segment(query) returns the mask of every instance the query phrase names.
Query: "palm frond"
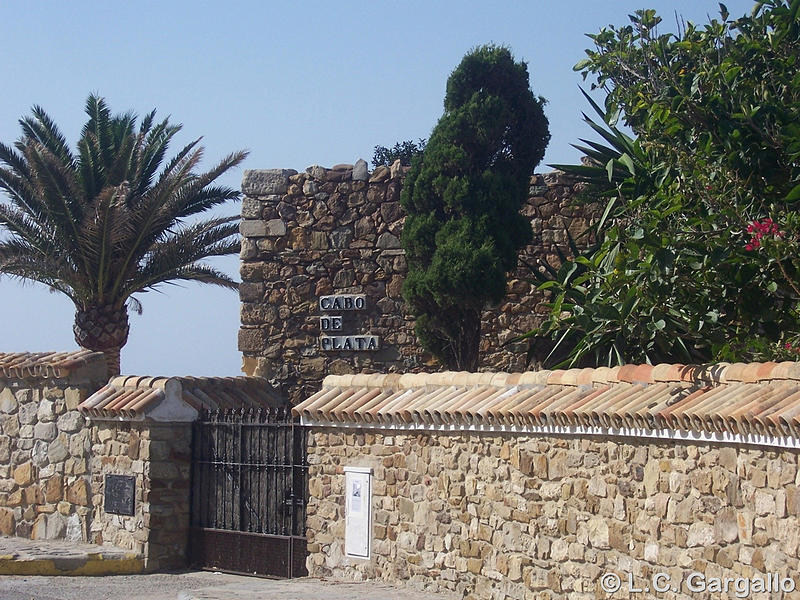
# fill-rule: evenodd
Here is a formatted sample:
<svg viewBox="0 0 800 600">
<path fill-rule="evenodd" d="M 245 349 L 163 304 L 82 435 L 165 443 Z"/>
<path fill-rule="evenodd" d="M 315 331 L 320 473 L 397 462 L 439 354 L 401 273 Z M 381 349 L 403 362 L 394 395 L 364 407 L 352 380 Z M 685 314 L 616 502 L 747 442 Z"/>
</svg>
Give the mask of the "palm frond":
<svg viewBox="0 0 800 600">
<path fill-rule="evenodd" d="M 170 143 L 182 126 L 169 124 L 168 118 L 157 122 L 155 110 L 145 115 L 138 126 L 134 112 L 113 116 L 104 99 L 93 95 L 86 102 L 87 119 L 73 154 L 51 117 L 38 106 L 21 123 L 23 135 L 12 147 L 0 143 L 0 189 L 8 198 L 0 201 L 0 227 L 8 233 L 8 240 L 0 241 L 0 273 L 40 282 L 68 295 L 78 306 L 125 306 L 126 299 L 135 310 L 137 303 L 131 295 L 174 280 L 192 280 L 230 287 L 237 285 L 228 276 L 201 262 L 206 258 L 239 252 L 238 217 L 224 217 L 185 223 L 210 208 L 240 197 L 235 189 L 213 184 L 221 175 L 244 160 L 246 152 L 232 153 L 204 172 L 197 170 L 203 155 L 200 138 L 184 146 L 171 159 L 165 160 Z"/>
<path fill-rule="evenodd" d="M 19 121 L 25 137 L 36 140 L 46 148 L 62 162 L 67 165 L 74 166 L 74 157 L 66 139 L 56 125 L 45 111 L 37 105 L 32 108 L 33 117 L 25 117 Z"/>
</svg>

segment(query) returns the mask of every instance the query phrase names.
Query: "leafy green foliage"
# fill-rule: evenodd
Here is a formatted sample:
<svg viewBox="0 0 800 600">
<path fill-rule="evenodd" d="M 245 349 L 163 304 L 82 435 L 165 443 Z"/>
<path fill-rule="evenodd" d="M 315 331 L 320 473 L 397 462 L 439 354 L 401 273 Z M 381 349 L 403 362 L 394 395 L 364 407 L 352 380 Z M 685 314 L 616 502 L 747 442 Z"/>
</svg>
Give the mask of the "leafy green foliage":
<svg viewBox="0 0 800 600">
<path fill-rule="evenodd" d="M 794 211 L 800 185 L 800 78 L 796 64 L 800 58 L 800 0 L 758 2 L 752 14 L 732 21 L 722 4 L 720 18 L 701 28 L 689 23 L 677 35 L 657 33 L 660 18 L 652 11 L 638 11 L 626 27 L 605 29 L 591 37 L 597 46 L 576 67 L 607 92 L 605 111 L 594 105 L 605 124 L 588 123 L 608 144 L 585 142 L 581 148 L 594 163 L 567 169 L 591 184 L 594 195 L 606 199 L 606 209 L 594 232 L 598 246 L 568 261 L 543 284 L 555 295 L 550 319 L 539 333 L 573 344 L 563 364 L 763 359 L 782 354 L 799 332 L 798 226 Z M 613 125 L 620 115 L 638 136 L 633 141 Z M 767 219 L 776 226 L 754 246 L 753 235 Z"/>
<path fill-rule="evenodd" d="M 515 267 L 519 249 L 531 239 L 530 224 L 518 212 L 527 195 L 530 175 L 544 154 L 550 135 L 542 108 L 544 101 L 531 93 L 526 64 L 514 61 L 509 49 L 484 45 L 467 54 L 448 80 L 443 114 L 433 131 L 423 154 L 413 161 L 400 199 L 407 213 L 403 236 L 409 268 L 403 294 L 417 317 L 416 331 L 421 343 L 449 368 L 473 370 L 477 367 L 481 311 L 489 302 L 499 302 L 505 294 L 507 273 Z"/>
<path fill-rule="evenodd" d="M 419 139 L 417 143 L 409 140 L 397 143 L 390 148 L 382 146 L 375 146 L 374 152 L 372 160 L 373 167 L 382 166 L 389 166 L 399 159 L 402 165 L 407 166 L 411 165 L 414 157 L 423 152 L 426 144 L 426 139 Z"/>
<path fill-rule="evenodd" d="M 103 350 L 124 345 L 127 338 L 126 302 L 139 303 L 131 295 L 177 280 L 193 280 L 236 289 L 237 284 L 221 272 L 201 262 L 205 258 L 239 252 L 237 217 L 196 218 L 208 209 L 239 197 L 237 190 L 213 184 L 218 177 L 245 159 L 246 152 L 232 153 L 206 172 L 194 172 L 204 152 L 196 140 L 185 146 L 162 167 L 170 142 L 181 129 L 165 120 L 156 122 L 155 111 L 145 115 L 138 127 L 133 113 L 113 116 L 102 97 L 90 96 L 85 107 L 88 117 L 74 153 L 51 118 L 38 106 L 33 109 L 32 116 L 21 119 L 22 137 L 12 146 L 0 144 L 0 187 L 8 198 L 0 204 L 0 225 L 9 234 L 0 243 L 0 273 L 39 282 L 68 296 L 76 306 L 76 339 L 90 349 Z M 104 330 L 102 346 L 100 338 L 86 329 Z"/>
</svg>

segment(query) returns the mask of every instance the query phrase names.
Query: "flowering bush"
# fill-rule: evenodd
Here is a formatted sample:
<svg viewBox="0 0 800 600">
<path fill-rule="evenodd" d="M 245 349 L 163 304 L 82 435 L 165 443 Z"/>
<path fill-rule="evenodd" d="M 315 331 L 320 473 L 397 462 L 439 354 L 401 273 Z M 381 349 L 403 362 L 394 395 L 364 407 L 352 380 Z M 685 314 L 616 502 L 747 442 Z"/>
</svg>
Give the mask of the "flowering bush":
<svg viewBox="0 0 800 600">
<path fill-rule="evenodd" d="M 758 249 L 761 245 L 762 237 L 771 235 L 776 238 L 780 238 L 784 235 L 779 229 L 776 223 L 770 218 L 766 218 L 761 221 L 755 221 L 747 226 L 747 233 L 751 234 L 751 239 L 745 246 L 746 250 L 751 251 Z"/>
</svg>

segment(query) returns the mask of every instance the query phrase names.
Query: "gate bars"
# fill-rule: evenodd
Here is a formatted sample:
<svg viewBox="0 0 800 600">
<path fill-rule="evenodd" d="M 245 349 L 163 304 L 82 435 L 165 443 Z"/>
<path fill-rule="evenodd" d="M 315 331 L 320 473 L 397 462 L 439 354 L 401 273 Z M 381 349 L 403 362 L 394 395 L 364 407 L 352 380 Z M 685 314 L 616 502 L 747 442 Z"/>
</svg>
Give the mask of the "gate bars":
<svg viewBox="0 0 800 600">
<path fill-rule="evenodd" d="M 192 494 L 190 558 L 195 566 L 241 573 L 289 577 L 305 575 L 306 538 L 305 527 L 307 484 L 306 429 L 293 419 L 289 407 L 244 409 L 205 412 L 194 425 L 192 457 Z"/>
</svg>

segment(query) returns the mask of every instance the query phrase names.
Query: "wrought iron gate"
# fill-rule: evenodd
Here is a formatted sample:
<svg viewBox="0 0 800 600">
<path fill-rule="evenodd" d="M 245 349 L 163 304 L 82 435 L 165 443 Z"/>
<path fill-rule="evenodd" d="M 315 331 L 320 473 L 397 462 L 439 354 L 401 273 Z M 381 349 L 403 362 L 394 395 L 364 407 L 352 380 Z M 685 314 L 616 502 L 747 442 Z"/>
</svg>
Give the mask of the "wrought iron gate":
<svg viewBox="0 0 800 600">
<path fill-rule="evenodd" d="M 266 576 L 293 577 L 306 575 L 305 559 L 307 554 L 305 531 L 306 492 L 307 488 L 306 429 L 291 417 L 290 410 L 284 407 L 257 410 L 213 411 L 203 414 L 194 426 L 192 468 L 192 501 L 189 557 L 195 567 Z"/>
</svg>

